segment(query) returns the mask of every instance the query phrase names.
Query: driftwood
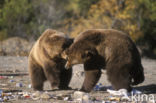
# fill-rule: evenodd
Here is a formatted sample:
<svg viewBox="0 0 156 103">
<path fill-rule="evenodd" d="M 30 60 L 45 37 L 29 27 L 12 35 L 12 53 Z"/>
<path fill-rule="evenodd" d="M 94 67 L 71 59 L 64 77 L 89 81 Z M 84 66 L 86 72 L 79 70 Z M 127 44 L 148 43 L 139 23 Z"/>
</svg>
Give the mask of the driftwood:
<svg viewBox="0 0 156 103">
<path fill-rule="evenodd" d="M 2 89 L 4 93 L 17 92 L 22 92 L 22 90 L 10 90 L 10 88 L 2 88 Z"/>
<path fill-rule="evenodd" d="M 28 73 L 0 73 L 0 76 L 23 76 L 28 75 Z"/>
</svg>

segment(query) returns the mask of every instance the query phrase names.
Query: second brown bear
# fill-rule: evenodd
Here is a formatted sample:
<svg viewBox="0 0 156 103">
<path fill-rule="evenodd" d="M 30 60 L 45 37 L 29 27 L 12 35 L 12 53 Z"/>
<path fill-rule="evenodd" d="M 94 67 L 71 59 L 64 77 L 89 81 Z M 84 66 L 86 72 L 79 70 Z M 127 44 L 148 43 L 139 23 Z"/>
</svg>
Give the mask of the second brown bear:
<svg viewBox="0 0 156 103">
<path fill-rule="evenodd" d="M 131 39 L 128 35 L 122 32 L 116 30 L 110 29 L 94 29 L 90 30 L 87 30 L 83 32 L 76 38 L 75 39 L 71 46 L 65 51 L 64 56 L 67 60 L 66 67 L 70 67 L 75 64 L 84 64 L 85 75 L 85 79 L 82 87 L 81 90 L 86 92 L 90 92 L 98 81 L 101 75 L 101 69 L 105 69 L 107 73 L 108 79 L 111 83 L 114 89 L 117 90 L 123 88 L 128 89 L 126 90 L 131 91 L 131 85 L 136 85 L 143 82 L 144 80 L 144 71 L 141 63 L 141 59 L 138 51 L 135 45 Z"/>
<path fill-rule="evenodd" d="M 70 39 L 68 36 L 61 32 L 55 31 L 57 30 L 47 29 L 39 38 L 35 44 L 34 45 L 30 53 L 28 58 L 29 70 L 29 74 L 31 79 L 31 83 L 34 90 L 43 90 L 43 86 L 45 81 L 47 80 L 50 82 L 52 90 L 53 89 L 57 88 L 62 89 L 68 89 L 68 86 L 72 76 L 72 69 L 67 70 L 64 68 L 66 61 L 66 60 L 61 57 L 61 53 L 72 44 L 73 40 L 74 39 Z"/>
</svg>

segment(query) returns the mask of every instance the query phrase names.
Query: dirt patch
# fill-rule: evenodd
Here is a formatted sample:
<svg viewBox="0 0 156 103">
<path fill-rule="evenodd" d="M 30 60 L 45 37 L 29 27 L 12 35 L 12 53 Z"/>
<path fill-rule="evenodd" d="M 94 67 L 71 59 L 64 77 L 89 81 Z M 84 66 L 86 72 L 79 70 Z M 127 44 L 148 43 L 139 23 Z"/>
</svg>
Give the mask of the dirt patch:
<svg viewBox="0 0 156 103">
<path fill-rule="evenodd" d="M 10 38 L 6 40 L 0 42 L 0 54 L 1 56 L 5 55 L 12 56 L 27 56 L 28 55 L 31 48 L 34 42 L 29 42 L 26 40 L 22 38 L 18 37 L 14 37 Z"/>
<path fill-rule="evenodd" d="M 27 61 L 27 57 L 18 57 L 4 56 L 0 56 L 0 74 L 4 74 L 8 76 L 4 76 L 4 75 L 1 77 L 5 77 L 0 79 L 0 90 L 2 90 L 5 92 L 10 93 L 16 97 L 9 102 L 15 103 L 19 103 L 24 102 L 28 103 L 41 102 L 46 103 L 53 102 L 62 103 L 66 103 L 70 102 L 72 103 L 76 101 L 72 101 L 69 99 L 71 95 L 72 100 L 73 100 L 73 95 L 75 91 L 81 88 L 83 81 L 84 78 L 83 65 L 77 65 L 73 67 L 73 76 L 70 85 L 72 88 L 72 90 L 56 90 L 52 91 L 48 82 L 45 83 L 44 90 L 47 91 L 46 93 L 51 96 L 49 99 L 39 99 L 35 100 L 31 98 L 32 94 L 35 93 L 30 86 L 30 79 L 28 75 L 26 75 L 28 72 L 27 65 L 28 67 Z M 141 84 L 135 87 L 134 88 L 141 91 L 142 93 L 147 95 L 148 96 L 153 95 L 155 98 L 156 100 L 156 78 L 155 80 L 156 72 L 156 60 L 149 59 L 143 58 L 142 61 L 142 63 L 145 69 L 145 81 Z M 110 103 L 110 98 L 113 96 L 106 92 L 106 89 L 102 89 L 104 90 L 97 91 L 93 90 L 90 94 L 86 94 L 90 96 L 90 100 L 95 101 L 96 99 L 96 102 L 101 103 L 104 101 Z M 107 87 L 111 85 L 110 84 L 107 80 L 106 73 L 104 70 L 103 73 L 99 81 L 103 87 Z M 26 94 L 21 94 L 21 97 L 16 94 L 18 93 L 24 93 Z M 117 101 L 117 100 L 114 102 L 123 102 L 121 101 Z M 17 75 L 20 74 L 22 75 Z"/>
</svg>

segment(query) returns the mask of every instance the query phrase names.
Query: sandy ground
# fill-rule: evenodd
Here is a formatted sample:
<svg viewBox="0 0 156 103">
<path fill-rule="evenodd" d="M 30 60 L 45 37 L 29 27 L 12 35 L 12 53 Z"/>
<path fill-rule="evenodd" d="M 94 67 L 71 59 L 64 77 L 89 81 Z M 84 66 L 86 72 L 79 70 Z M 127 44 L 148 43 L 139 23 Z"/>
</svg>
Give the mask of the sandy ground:
<svg viewBox="0 0 156 103">
<path fill-rule="evenodd" d="M 141 84 L 133 88 L 142 91 L 143 94 L 147 94 L 148 96 L 153 95 L 156 101 L 156 60 L 148 59 L 143 57 L 142 62 L 144 69 L 145 77 L 145 81 Z M 15 75 L 16 74 L 28 73 L 28 70 L 27 57 L 14 57 L 4 56 L 0 56 L 0 74 L 10 74 L 10 73 Z M 0 81 L 0 90 L 7 91 L 12 90 L 12 93 L 16 93 L 15 90 L 25 92 L 35 93 L 34 92 L 32 89 L 33 88 L 29 88 L 30 80 L 28 75 L 23 75 L 21 76 L 9 76 L 6 78 L 1 78 Z M 74 90 L 74 89 L 79 89 L 82 85 L 84 77 L 83 69 L 83 65 L 77 65 L 73 67 L 73 76 L 71 81 L 70 86 L 73 90 L 60 90 L 50 91 L 50 86 L 48 82 L 46 82 L 44 86 L 44 90 L 48 91 L 51 95 L 59 95 L 63 97 L 62 95 L 66 95 L 73 94 Z M 36 103 L 34 102 L 47 103 L 51 102 L 60 103 L 68 102 L 70 101 L 65 101 L 62 99 L 57 99 L 39 100 L 33 100 L 30 98 L 26 98 L 22 99 L 18 98 L 10 101 L 8 102 L 15 103 Z M 101 100 L 108 101 L 110 96 L 111 95 L 104 90 L 100 91 L 93 91 L 90 93 L 89 94 L 92 99 L 95 98 L 97 99 L 95 100 Z M 106 74 L 104 70 L 103 73 L 99 81 L 99 83 L 102 83 L 102 86 L 110 86 L 110 84 L 107 80 Z M 18 83 L 22 83 L 23 86 L 21 87 L 16 86 L 17 84 Z"/>
</svg>

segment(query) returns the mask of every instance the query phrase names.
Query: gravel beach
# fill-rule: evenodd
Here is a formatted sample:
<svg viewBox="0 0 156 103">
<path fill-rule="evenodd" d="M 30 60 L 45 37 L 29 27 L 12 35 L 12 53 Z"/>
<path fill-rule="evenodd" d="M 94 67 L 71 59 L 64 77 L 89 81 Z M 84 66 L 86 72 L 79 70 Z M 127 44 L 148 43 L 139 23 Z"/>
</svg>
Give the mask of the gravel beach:
<svg viewBox="0 0 156 103">
<path fill-rule="evenodd" d="M 23 92 L 29 92 L 33 93 L 32 88 L 29 87 L 30 83 L 30 80 L 28 75 L 21 75 L 23 74 L 27 74 L 28 72 L 28 70 L 27 57 L 23 57 L 7 56 L 0 56 L 0 74 L 15 74 L 12 76 L 8 76 L 8 78 L 1 78 L 0 81 L 0 90 L 7 91 L 12 90 L 20 90 Z M 138 85 L 135 87 L 134 88 L 141 91 L 144 94 L 149 95 L 147 96 L 153 95 L 156 101 L 156 77 L 155 79 L 156 73 L 156 60 L 154 60 L 146 58 L 142 58 L 142 62 L 144 69 L 145 76 L 145 80 L 142 84 Z M 84 78 L 83 65 L 76 65 L 74 66 L 73 67 L 73 75 L 72 79 L 70 83 L 70 88 L 71 86 L 73 90 L 60 90 L 50 91 L 50 86 L 48 82 L 46 82 L 44 86 L 44 90 L 49 91 L 47 92 L 53 95 L 58 95 L 58 94 L 62 95 L 67 94 L 71 94 L 73 93 L 75 89 L 77 89 L 81 88 L 83 81 Z M 15 99 L 9 102 L 16 103 L 33 103 L 38 101 L 44 103 L 54 102 L 59 103 L 70 102 L 68 101 L 64 101 L 64 99 L 58 99 L 40 100 L 22 99 Z M 101 98 L 99 99 L 105 101 L 109 100 L 109 96 L 111 95 L 104 90 L 101 91 L 92 91 L 92 92 L 88 94 L 92 98 Z M 102 85 L 102 86 L 106 86 L 104 87 L 110 86 L 110 84 L 107 80 L 106 73 L 105 71 L 101 71 L 103 72 L 101 77 L 99 81 Z M 17 86 L 17 83 L 22 83 L 22 85 L 21 87 Z M 20 75 L 15 75 L 17 74 L 22 74 Z"/>
</svg>

